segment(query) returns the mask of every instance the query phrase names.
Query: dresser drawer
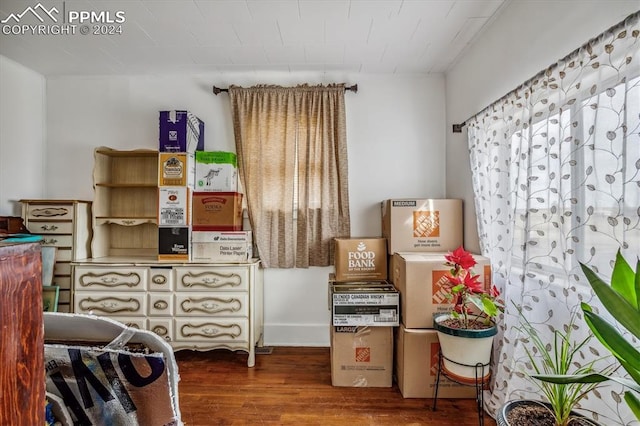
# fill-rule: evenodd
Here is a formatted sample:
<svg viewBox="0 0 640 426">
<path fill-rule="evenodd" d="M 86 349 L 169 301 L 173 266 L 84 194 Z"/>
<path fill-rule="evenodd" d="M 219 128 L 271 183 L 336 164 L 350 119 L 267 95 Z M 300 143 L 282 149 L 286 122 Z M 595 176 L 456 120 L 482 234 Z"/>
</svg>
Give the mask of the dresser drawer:
<svg viewBox="0 0 640 426">
<path fill-rule="evenodd" d="M 193 291 L 212 290 L 230 290 L 228 291 L 248 290 L 248 273 L 247 268 L 222 267 L 218 268 L 183 268 L 177 267 L 176 270 L 176 291 L 193 290 Z"/>
<path fill-rule="evenodd" d="M 72 235 L 42 235 L 42 239 L 41 243 L 45 246 L 64 247 L 69 248 L 73 247 L 73 239 Z"/>
<path fill-rule="evenodd" d="M 243 316 L 248 317 L 248 293 L 243 293 L 223 292 L 216 294 L 201 292 L 186 293 L 176 294 L 176 316 L 200 316 L 204 315 L 219 316 L 236 316 L 241 317 Z"/>
<path fill-rule="evenodd" d="M 75 290 L 92 290 L 103 291 L 107 289 L 116 289 L 119 291 L 139 291 L 147 289 L 147 268 L 100 268 L 76 267 L 74 273 Z"/>
<path fill-rule="evenodd" d="M 149 311 L 148 312 L 150 316 L 172 316 L 174 313 L 174 299 L 172 293 L 165 293 L 161 292 L 159 293 L 152 293 L 148 294 L 149 303 L 148 307 Z"/>
<path fill-rule="evenodd" d="M 174 341 L 174 323 L 173 319 L 169 318 L 152 318 L 148 320 L 148 329 L 161 337 L 165 340 L 169 342 Z"/>
<path fill-rule="evenodd" d="M 141 330 L 147 330 L 147 322 L 145 318 L 137 317 L 118 316 L 110 317 L 110 318 L 119 322 L 129 327 Z"/>
<path fill-rule="evenodd" d="M 53 221 L 30 221 L 29 224 L 29 229 L 32 233 L 39 234 L 73 234 L 73 222 L 69 221 L 61 221 L 57 222 Z"/>
<path fill-rule="evenodd" d="M 74 296 L 75 300 L 74 304 L 76 313 L 91 313 L 97 315 L 117 316 L 136 315 L 144 316 L 147 311 L 147 300 L 145 293 L 126 293 L 114 295 L 114 292 L 102 292 L 92 291 L 88 292 L 82 291 L 76 291 Z"/>
<path fill-rule="evenodd" d="M 40 219 L 63 220 L 73 220 L 73 205 L 45 205 L 29 204 L 27 210 L 27 220 Z"/>
<path fill-rule="evenodd" d="M 173 272 L 172 268 L 156 268 L 152 267 L 149 271 L 150 278 L 148 287 L 150 291 L 172 291 L 174 287 Z"/>
<path fill-rule="evenodd" d="M 248 327 L 248 320 L 243 318 L 229 319 L 219 318 L 215 319 L 199 317 L 200 318 L 179 318 L 175 319 L 175 339 L 182 341 L 187 340 L 200 341 L 223 342 L 235 343 L 238 342 L 248 342 L 248 337 L 247 333 Z"/>
</svg>

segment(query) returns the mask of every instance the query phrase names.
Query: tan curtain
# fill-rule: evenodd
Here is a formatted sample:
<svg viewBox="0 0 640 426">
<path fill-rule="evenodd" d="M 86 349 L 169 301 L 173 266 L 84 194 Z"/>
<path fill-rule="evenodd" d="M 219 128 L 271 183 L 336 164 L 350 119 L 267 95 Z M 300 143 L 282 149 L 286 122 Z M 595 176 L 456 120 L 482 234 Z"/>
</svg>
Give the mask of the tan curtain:
<svg viewBox="0 0 640 426">
<path fill-rule="evenodd" d="M 350 236 L 344 85 L 316 86 L 303 86 L 289 88 L 274 86 L 256 86 L 248 88 L 233 86 L 229 88 L 236 146 L 239 162 L 240 179 L 246 195 L 249 216 L 259 254 L 266 267 L 284 268 L 318 266 L 328 266 L 333 264 L 332 238 Z"/>
</svg>

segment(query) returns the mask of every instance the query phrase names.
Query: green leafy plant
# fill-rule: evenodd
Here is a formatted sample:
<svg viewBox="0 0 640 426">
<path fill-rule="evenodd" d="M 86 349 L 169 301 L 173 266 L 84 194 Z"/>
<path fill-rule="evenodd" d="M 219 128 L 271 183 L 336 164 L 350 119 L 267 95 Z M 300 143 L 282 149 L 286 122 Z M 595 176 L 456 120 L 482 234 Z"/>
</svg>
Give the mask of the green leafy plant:
<svg viewBox="0 0 640 426">
<path fill-rule="evenodd" d="M 529 376 L 536 379 L 541 375 L 565 376 L 570 375 L 587 375 L 595 372 L 594 365 L 597 360 L 592 361 L 580 367 L 575 360 L 576 357 L 593 336 L 589 335 L 584 339 L 577 342 L 572 339 L 572 331 L 576 328 L 575 323 L 578 314 L 573 311 L 568 324 L 564 325 L 563 330 L 554 330 L 552 343 L 547 343 L 543 340 L 538 331 L 524 316 L 520 308 L 516 307 L 520 313 L 521 323 L 517 329 L 525 335 L 524 343 L 531 343 L 531 349 L 525 345 L 525 351 L 532 369 L 537 374 Z M 582 399 L 600 383 L 557 383 L 535 380 L 535 382 L 547 401 L 557 426 L 567 426 L 575 415 L 572 411 L 578 403 Z"/>
<path fill-rule="evenodd" d="M 561 384 L 577 383 L 592 384 L 610 380 L 620 383 L 630 390 L 625 391 L 624 399 L 636 417 L 640 420 L 640 400 L 638 396 L 640 392 L 640 351 L 635 347 L 609 322 L 601 316 L 595 313 L 590 305 L 582 302 L 581 306 L 586 321 L 590 329 L 600 342 L 607 348 L 629 375 L 631 379 L 599 373 L 564 375 L 557 376 L 543 375 L 535 376 L 539 379 L 550 383 Z M 581 263 L 582 270 L 601 303 L 617 322 L 634 336 L 640 340 L 640 259 L 637 263 L 635 272 L 618 250 L 611 278 L 611 285 L 606 284 L 592 269 Z"/>
</svg>

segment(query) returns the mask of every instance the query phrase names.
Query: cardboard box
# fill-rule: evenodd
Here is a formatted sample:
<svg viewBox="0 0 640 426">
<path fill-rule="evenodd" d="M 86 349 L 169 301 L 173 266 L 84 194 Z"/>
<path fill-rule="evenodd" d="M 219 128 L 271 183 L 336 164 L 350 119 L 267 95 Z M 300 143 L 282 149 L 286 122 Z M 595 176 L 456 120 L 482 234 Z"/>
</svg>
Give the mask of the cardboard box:
<svg viewBox="0 0 640 426">
<path fill-rule="evenodd" d="M 194 231 L 242 231 L 242 200 L 243 194 L 234 192 L 218 193 L 201 193 L 193 192 L 192 213 L 192 222 Z"/>
<path fill-rule="evenodd" d="M 453 250 L 463 245 L 463 227 L 462 200 L 456 199 L 390 199 L 382 202 L 382 236 L 388 239 L 388 253 L 420 251 L 431 252 L 445 252 Z"/>
<path fill-rule="evenodd" d="M 393 286 L 387 283 L 383 284 L 377 282 L 354 283 L 354 285 L 335 284 L 331 286 L 332 314 L 332 326 L 360 326 L 391 327 L 399 325 L 399 293 Z"/>
<path fill-rule="evenodd" d="M 393 349 L 393 327 L 365 327 L 340 326 L 331 328 L 331 377 L 333 386 L 356 387 L 392 387 Z"/>
<path fill-rule="evenodd" d="M 197 150 L 204 150 L 204 122 L 197 117 L 191 112 L 183 110 L 173 110 L 169 111 L 159 111 L 159 152 L 184 152 L 193 153 Z"/>
<path fill-rule="evenodd" d="M 253 255 L 253 248 L 252 235 L 251 231 L 194 231 L 192 234 L 192 246 L 191 257 L 192 261 L 223 262 L 246 262 L 252 259 Z"/>
<path fill-rule="evenodd" d="M 335 278 L 338 282 L 361 281 L 387 281 L 387 248 L 386 239 L 382 238 L 335 238 Z"/>
<path fill-rule="evenodd" d="M 162 151 L 159 155 L 159 168 L 158 177 L 159 179 L 158 186 L 185 186 L 193 189 L 195 184 L 195 160 L 193 154 L 185 153 L 164 153 Z"/>
<path fill-rule="evenodd" d="M 158 226 L 190 226 L 191 218 L 190 214 L 191 194 L 189 187 L 159 187 L 158 192 Z"/>
<path fill-rule="evenodd" d="M 443 287 L 448 285 L 447 275 L 451 272 L 445 264 L 445 253 L 413 253 L 396 253 L 394 261 L 394 284 L 400 293 L 401 315 L 401 322 L 408 328 L 433 328 L 433 314 L 440 312 L 448 312 L 453 305 L 445 298 Z M 485 289 L 489 289 L 491 285 L 491 272 L 490 259 L 484 256 L 473 254 L 478 264 L 473 268 L 475 273 L 480 275 L 479 281 L 484 284 Z"/>
<path fill-rule="evenodd" d="M 195 166 L 196 180 L 195 178 L 196 191 L 201 192 L 237 192 L 237 158 L 235 153 L 219 151 L 196 151 L 195 156 Z"/>
<path fill-rule="evenodd" d="M 158 242 L 158 260 L 182 260 L 189 261 L 190 259 L 189 246 L 190 248 L 191 228 L 189 227 L 158 227 L 158 233 L 159 237 Z"/>
<path fill-rule="evenodd" d="M 402 324 L 396 330 L 396 352 L 394 373 L 400 391 L 404 398 L 433 398 L 435 390 L 437 376 L 439 344 L 436 330 L 426 329 L 408 329 Z M 458 384 L 441 375 L 438 390 L 438 398 L 476 398 L 475 387 Z"/>
</svg>

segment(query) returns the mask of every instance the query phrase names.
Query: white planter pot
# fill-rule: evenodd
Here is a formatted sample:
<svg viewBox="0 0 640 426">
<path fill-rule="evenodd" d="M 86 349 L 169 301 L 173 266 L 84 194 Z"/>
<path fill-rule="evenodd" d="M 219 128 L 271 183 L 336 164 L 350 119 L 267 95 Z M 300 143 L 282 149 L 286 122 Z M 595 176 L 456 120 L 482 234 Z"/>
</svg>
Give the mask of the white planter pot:
<svg viewBox="0 0 640 426">
<path fill-rule="evenodd" d="M 494 323 L 491 328 L 477 330 L 450 328 L 441 323 L 450 317 L 449 314 L 434 315 L 434 328 L 436 329 L 443 358 L 442 366 L 445 374 L 456 381 L 470 385 L 475 384 L 476 380 L 483 383 L 490 378 L 490 362 L 493 337 L 498 331 Z"/>
</svg>

